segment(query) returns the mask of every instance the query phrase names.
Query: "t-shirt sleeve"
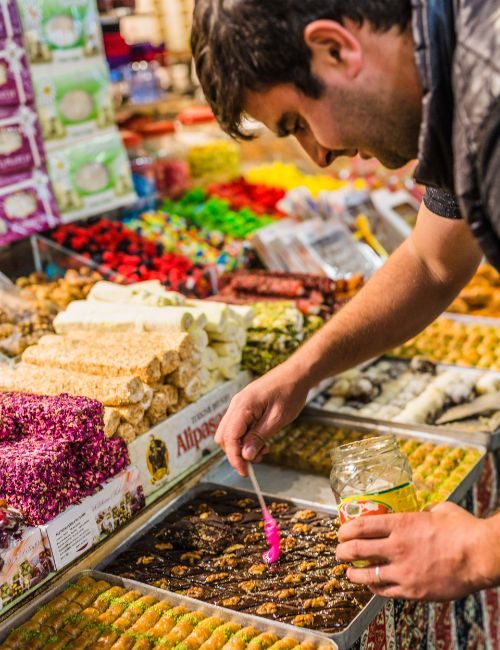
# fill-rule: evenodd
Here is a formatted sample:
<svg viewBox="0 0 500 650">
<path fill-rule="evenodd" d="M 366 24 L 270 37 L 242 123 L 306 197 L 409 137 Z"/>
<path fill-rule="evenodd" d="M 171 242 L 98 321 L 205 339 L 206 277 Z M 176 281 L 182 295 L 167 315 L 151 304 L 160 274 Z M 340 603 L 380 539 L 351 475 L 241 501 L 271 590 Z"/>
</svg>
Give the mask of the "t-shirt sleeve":
<svg viewBox="0 0 500 650">
<path fill-rule="evenodd" d="M 430 211 L 439 216 L 450 219 L 461 219 L 462 216 L 458 201 L 455 195 L 445 190 L 427 187 L 425 191 L 423 202 Z"/>
</svg>

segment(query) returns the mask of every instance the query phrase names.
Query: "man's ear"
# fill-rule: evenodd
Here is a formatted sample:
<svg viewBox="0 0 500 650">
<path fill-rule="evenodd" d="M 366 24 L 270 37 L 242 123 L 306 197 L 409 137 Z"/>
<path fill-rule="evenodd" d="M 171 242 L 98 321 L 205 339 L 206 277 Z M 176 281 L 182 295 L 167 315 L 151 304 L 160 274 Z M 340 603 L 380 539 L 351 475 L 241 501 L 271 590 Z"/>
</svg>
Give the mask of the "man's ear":
<svg viewBox="0 0 500 650">
<path fill-rule="evenodd" d="M 333 71 L 344 75 L 350 79 L 354 79 L 361 70 L 363 62 L 363 55 L 361 43 L 353 32 L 336 21 L 328 20 L 318 20 L 308 24 L 304 31 L 304 41 L 312 52 L 311 67 L 318 76 L 323 77 Z"/>
</svg>

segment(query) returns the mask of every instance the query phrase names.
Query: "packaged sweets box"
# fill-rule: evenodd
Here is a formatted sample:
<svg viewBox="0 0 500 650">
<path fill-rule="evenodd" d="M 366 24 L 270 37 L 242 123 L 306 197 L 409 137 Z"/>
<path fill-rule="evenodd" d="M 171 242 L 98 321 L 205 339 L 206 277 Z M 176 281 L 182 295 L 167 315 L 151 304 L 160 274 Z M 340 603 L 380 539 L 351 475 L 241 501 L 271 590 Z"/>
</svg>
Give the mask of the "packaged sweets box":
<svg viewBox="0 0 500 650">
<path fill-rule="evenodd" d="M 45 547 L 40 528 L 25 528 L 20 539 L 15 544 L 4 550 L 0 551 L 0 557 L 3 563 L 0 573 L 0 611 L 14 600 L 44 579 L 53 569 L 51 554 Z"/>
<path fill-rule="evenodd" d="M 136 467 L 132 465 L 105 483 L 99 491 L 83 500 L 80 504 L 70 507 L 49 523 L 39 527 L 45 546 L 49 551 L 56 569 L 61 569 L 87 551 L 98 542 L 103 534 L 110 534 L 130 519 L 144 506 L 144 496 L 139 473 Z"/>
<path fill-rule="evenodd" d="M 174 480 L 201 461 L 204 456 L 217 449 L 214 437 L 218 426 L 232 399 L 250 380 L 250 374 L 242 371 L 235 380 L 226 382 L 203 397 L 195 403 L 172 416 L 132 442 L 129 446 L 130 461 L 139 469 L 146 496 L 150 495 L 163 485 Z"/>
<path fill-rule="evenodd" d="M 68 144 L 48 154 L 48 163 L 49 173 L 57 202 L 63 222 L 67 222 L 127 205 L 133 202 L 136 197 L 133 187 L 128 159 L 120 138 L 117 132 L 111 132 L 72 144 Z"/>
<path fill-rule="evenodd" d="M 33 78 L 33 82 L 42 132 L 48 150 L 79 138 L 87 138 L 115 126 L 115 121 L 112 94 L 107 66 L 101 60 L 86 60 L 65 66 L 58 66 L 45 72 L 37 71 Z"/>
<path fill-rule="evenodd" d="M 18 0 L 24 31 L 26 47 L 31 64 L 44 64 L 70 62 L 99 55 L 102 51 L 102 40 L 96 4 L 93 0 L 37 0 Z"/>
</svg>

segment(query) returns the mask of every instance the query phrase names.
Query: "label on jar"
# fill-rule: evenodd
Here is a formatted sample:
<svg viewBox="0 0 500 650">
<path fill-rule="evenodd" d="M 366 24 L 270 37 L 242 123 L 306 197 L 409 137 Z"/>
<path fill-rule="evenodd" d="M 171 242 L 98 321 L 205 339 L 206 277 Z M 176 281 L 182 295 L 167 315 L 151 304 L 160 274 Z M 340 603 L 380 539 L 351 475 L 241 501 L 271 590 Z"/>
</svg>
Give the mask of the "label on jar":
<svg viewBox="0 0 500 650">
<path fill-rule="evenodd" d="M 341 504 L 339 510 L 340 522 L 345 523 L 358 517 L 403 512 L 412 512 L 418 510 L 418 504 L 414 485 L 410 481 L 399 486 L 381 491 L 368 493 L 363 495 L 357 495 L 341 498 Z"/>
</svg>

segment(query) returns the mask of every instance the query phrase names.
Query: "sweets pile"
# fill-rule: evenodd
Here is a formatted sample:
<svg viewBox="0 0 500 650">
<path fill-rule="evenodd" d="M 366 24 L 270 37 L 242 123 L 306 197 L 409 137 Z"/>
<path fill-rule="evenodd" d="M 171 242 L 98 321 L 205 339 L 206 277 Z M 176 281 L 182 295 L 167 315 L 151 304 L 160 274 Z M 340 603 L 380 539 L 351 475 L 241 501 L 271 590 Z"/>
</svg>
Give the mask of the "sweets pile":
<svg viewBox="0 0 500 650">
<path fill-rule="evenodd" d="M 97 264 L 104 275 L 110 275 L 127 282 L 157 280 L 169 288 L 191 295 L 203 297 L 210 294 L 212 289 L 210 280 L 203 266 L 197 265 L 181 255 L 165 252 L 163 245 L 149 240 L 127 228 L 120 222 L 100 219 L 94 223 L 82 225 L 72 224 L 59 227 L 50 236 L 60 245 L 75 252 Z"/>
<path fill-rule="evenodd" d="M 494 326 L 459 322 L 450 319 L 440 318 L 414 338 L 392 351 L 393 356 L 405 358 L 412 358 L 416 356 L 423 356 L 435 362 L 439 362 L 495 370 L 500 370 L 500 328 Z"/>
<path fill-rule="evenodd" d="M 105 282 L 95 284 L 86 301 L 75 301 L 53 321 L 56 334 L 43 336 L 37 344 L 26 349 L 17 368 L 8 368 L 0 375 L 0 391 L 31 391 L 39 394 L 56 395 L 62 392 L 98 400 L 105 408 L 105 432 L 108 437 L 116 434 L 129 443 L 172 414 L 198 399 L 222 381 L 235 378 L 240 370 L 242 353 L 246 340 L 246 327 L 253 310 L 244 307 L 232 309 L 222 304 L 194 300 L 189 303 L 179 294 L 167 291 L 157 282 L 123 286 Z"/>
<path fill-rule="evenodd" d="M 319 316 L 313 315 L 305 315 L 297 308 L 293 302 L 266 302 L 253 304 L 254 314 L 253 319 L 247 333 L 247 343 L 243 350 L 242 364 L 243 368 L 251 371 L 258 375 L 264 374 L 290 357 L 300 346 L 304 342 L 324 324 L 324 320 Z"/>
<path fill-rule="evenodd" d="M 0 393 L 0 498 L 21 512 L 28 525 L 38 525 L 46 523 L 68 507 L 94 492 L 99 485 L 129 465 L 127 446 L 119 437 L 108 439 L 104 436 L 103 408 L 98 402 L 80 397 L 75 398 L 65 394 L 53 397 L 21 393 Z"/>
<path fill-rule="evenodd" d="M 305 314 L 316 314 L 325 319 L 329 318 L 363 286 L 363 277 L 357 274 L 349 279 L 331 280 L 325 277 L 307 274 L 295 274 L 271 271 L 256 271 L 241 270 L 231 273 L 227 273 L 219 279 L 219 293 L 210 299 L 235 304 L 249 304 L 257 302 L 284 300 L 293 300 L 298 308 Z"/>
<path fill-rule="evenodd" d="M 315 199 L 321 191 L 336 191 L 346 187 L 347 183 L 328 175 L 310 175 L 302 173 L 296 165 L 277 162 L 259 165 L 247 171 L 245 175 L 245 180 L 250 183 L 263 185 L 288 191 L 298 187 L 306 187 Z"/>
<path fill-rule="evenodd" d="M 154 212 L 148 212 L 136 217 L 125 220 L 126 227 L 147 239 L 163 245 L 166 251 L 179 253 L 196 264 L 215 265 L 226 270 L 230 270 L 253 263 L 254 255 L 248 242 L 230 237 L 219 231 L 211 231 L 199 228 L 188 222 L 185 218 L 170 214 L 161 210 Z"/>
<path fill-rule="evenodd" d="M 469 402 L 484 394 L 500 391 L 500 377 L 490 373 L 464 371 L 459 369 L 449 370 L 439 369 L 431 362 L 414 357 L 411 363 L 399 360 L 382 359 L 364 369 L 356 368 L 339 375 L 326 393 L 329 397 L 322 396 L 319 401 L 323 409 L 336 412 L 383 420 L 414 424 L 434 424 L 450 407 Z M 477 429 L 481 428 L 494 431 L 500 424 L 500 403 L 496 415 L 476 421 Z"/>
<path fill-rule="evenodd" d="M 28 276 L 17 279 L 16 284 L 20 291 L 20 297 L 33 303 L 41 309 L 46 306 L 54 306 L 59 310 L 65 309 L 73 300 L 84 300 L 96 282 L 102 280 L 102 276 L 94 270 L 82 266 L 79 270 L 71 269 L 65 272 L 64 277 L 51 280 L 43 273 L 33 273 Z"/>
<path fill-rule="evenodd" d="M 273 223 L 274 219 L 270 216 L 257 214 L 247 207 L 237 210 L 231 209 L 227 201 L 216 197 L 210 197 L 202 188 L 196 188 L 187 193 L 178 201 L 165 201 L 162 207 L 166 212 L 184 217 L 191 223 L 204 230 L 221 232 L 225 235 L 239 239 L 245 239 L 257 229 L 261 228 Z"/>
<path fill-rule="evenodd" d="M 229 202 L 230 209 L 237 210 L 247 207 L 257 214 L 266 215 L 284 216 L 277 207 L 278 202 L 283 199 L 286 193 L 284 189 L 270 186 L 250 183 L 246 179 L 241 178 L 236 180 L 224 183 L 214 184 L 206 188 L 209 195 L 216 196 Z"/>
<path fill-rule="evenodd" d="M 62 650 L 75 647 L 100 648 L 139 648 L 146 650 L 153 648 L 201 648 L 207 650 L 322 650 L 314 642 L 301 642 L 289 636 L 278 637 L 275 633 L 240 624 L 233 620 L 228 621 L 217 616 L 210 616 L 189 606 L 175 606 L 167 600 L 161 600 L 121 586 L 112 586 L 106 581 L 84 576 L 69 586 L 59 595 L 38 611 L 32 618 L 10 633 L 4 643 L 0 645 L 0 650 L 11 650 L 28 647 L 56 647 Z"/>
<path fill-rule="evenodd" d="M 191 146 L 188 151 L 187 160 L 189 165 L 192 178 L 196 179 L 200 182 L 212 182 L 222 179 L 235 178 L 240 175 L 240 150 L 237 144 L 229 140 L 216 140 Z"/>
<path fill-rule="evenodd" d="M 483 264 L 479 268 L 471 282 L 466 286 L 448 309 L 448 311 L 463 314 L 468 314 L 486 317 L 491 317 L 500 318 L 500 275 L 491 265 Z"/>
<path fill-rule="evenodd" d="M 399 438 L 400 449 L 408 458 L 412 471 L 419 504 L 422 508 L 429 504 L 446 501 L 480 459 L 481 453 L 474 449 L 424 443 L 414 439 Z M 312 472 L 328 477 L 332 466 L 330 454 L 332 449 L 340 445 L 362 440 L 373 435 L 345 428 L 336 428 L 299 421 L 282 430 L 272 441 L 269 453 L 266 457 L 271 463 Z"/>
<path fill-rule="evenodd" d="M 71 301 L 85 298 L 93 285 L 102 277 L 98 274 L 85 268 L 79 271 L 69 270 L 63 278 L 50 282 L 45 275 L 34 273 L 27 277 L 19 278 L 16 283 L 20 293 L 13 295 L 0 292 L 0 352 L 10 358 L 14 358 L 18 356 L 29 346 L 35 343 L 44 335 L 53 331 L 52 324 L 54 318 L 60 309 L 64 309 Z"/>
<path fill-rule="evenodd" d="M 371 598 L 365 587 L 351 584 L 346 577 L 347 565 L 339 564 L 335 557 L 338 523 L 331 515 L 309 510 L 301 510 L 289 502 L 281 501 L 269 504 L 270 510 L 278 522 L 282 538 L 282 554 L 279 562 L 271 567 L 262 562 L 262 553 L 266 546 L 259 503 L 245 493 L 223 489 L 216 489 L 199 494 L 156 526 L 123 553 L 107 568 L 110 572 L 241 612 L 262 616 L 270 619 L 331 633 L 345 628 Z"/>
</svg>

